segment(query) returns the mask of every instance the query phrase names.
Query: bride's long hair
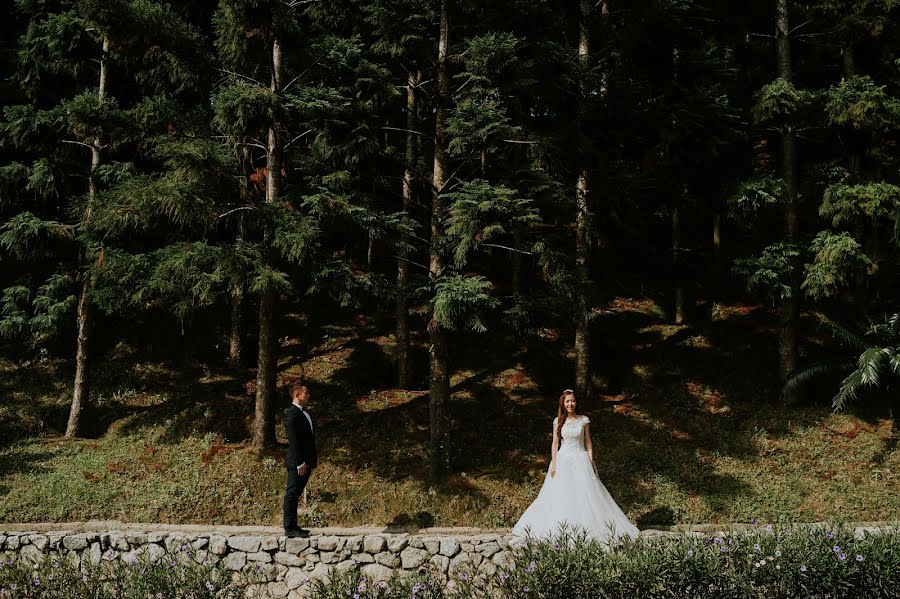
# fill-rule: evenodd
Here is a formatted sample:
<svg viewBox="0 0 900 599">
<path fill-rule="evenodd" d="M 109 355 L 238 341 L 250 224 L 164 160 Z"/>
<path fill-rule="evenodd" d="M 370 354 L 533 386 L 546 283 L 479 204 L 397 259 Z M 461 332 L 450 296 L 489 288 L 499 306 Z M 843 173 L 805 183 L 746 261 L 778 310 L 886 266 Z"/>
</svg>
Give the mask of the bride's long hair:
<svg viewBox="0 0 900 599">
<path fill-rule="evenodd" d="M 556 430 L 558 442 L 561 446 L 562 438 L 561 433 L 562 427 L 567 418 L 567 411 L 564 404 L 566 398 L 570 395 L 574 397 L 574 391 L 571 389 L 567 389 L 562 392 L 558 402 L 558 407 L 557 426 Z M 577 403 L 576 405 L 576 411 L 577 409 Z"/>
</svg>

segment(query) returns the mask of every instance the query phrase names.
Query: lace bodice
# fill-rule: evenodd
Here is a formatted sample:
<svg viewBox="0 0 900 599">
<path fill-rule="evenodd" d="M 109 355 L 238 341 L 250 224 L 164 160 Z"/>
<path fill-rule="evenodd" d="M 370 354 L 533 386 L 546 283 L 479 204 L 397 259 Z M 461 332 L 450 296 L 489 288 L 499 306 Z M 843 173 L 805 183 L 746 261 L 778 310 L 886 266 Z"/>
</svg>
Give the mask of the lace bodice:
<svg viewBox="0 0 900 599">
<path fill-rule="evenodd" d="M 576 418 L 567 418 L 561 429 L 562 443 L 561 441 L 560 450 L 574 450 L 585 451 L 584 432 L 584 428 L 590 421 L 587 416 L 580 416 Z M 554 419 L 554 427 L 557 427 L 558 419 Z"/>
</svg>

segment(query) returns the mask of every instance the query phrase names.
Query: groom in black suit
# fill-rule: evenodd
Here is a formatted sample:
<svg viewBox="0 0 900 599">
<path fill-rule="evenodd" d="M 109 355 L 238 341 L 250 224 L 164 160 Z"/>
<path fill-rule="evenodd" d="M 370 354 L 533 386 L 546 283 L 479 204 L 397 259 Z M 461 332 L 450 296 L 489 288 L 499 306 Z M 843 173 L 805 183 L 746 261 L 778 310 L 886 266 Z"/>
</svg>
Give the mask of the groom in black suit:
<svg viewBox="0 0 900 599">
<path fill-rule="evenodd" d="M 289 447 L 285 459 L 285 465 L 287 469 L 287 482 L 284 500 L 284 534 L 289 537 L 304 537 L 309 535 L 309 531 L 299 528 L 297 524 L 297 512 L 298 502 L 312 471 L 317 466 L 317 457 L 312 419 L 306 408 L 309 401 L 309 388 L 300 382 L 295 382 L 290 389 L 292 404 L 284 412 L 284 425 L 289 441 Z"/>
</svg>

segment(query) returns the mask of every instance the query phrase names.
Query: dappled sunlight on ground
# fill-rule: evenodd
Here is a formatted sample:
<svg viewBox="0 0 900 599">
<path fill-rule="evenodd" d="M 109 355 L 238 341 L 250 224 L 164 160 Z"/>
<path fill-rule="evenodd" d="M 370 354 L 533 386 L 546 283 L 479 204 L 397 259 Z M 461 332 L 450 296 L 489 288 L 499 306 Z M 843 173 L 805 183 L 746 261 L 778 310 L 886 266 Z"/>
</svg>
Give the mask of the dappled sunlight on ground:
<svg viewBox="0 0 900 599">
<path fill-rule="evenodd" d="M 630 517 L 642 524 L 748 521 L 752 518 L 883 520 L 900 518 L 900 452 L 892 443 L 887 415 L 861 408 L 853 413 L 832 415 L 825 396 L 820 407 L 779 405 L 770 316 L 761 306 L 715 306 L 712 319 L 693 325 L 668 325 L 652 300 L 619 298 L 595 311 L 595 379 L 603 385 L 603 394 L 579 407 L 590 416 L 595 458 L 604 483 Z M 461 338 L 454 362 L 452 414 L 456 472 L 438 487 L 427 484 L 428 404 L 425 344 L 413 346 L 419 389 L 394 389 L 392 338 L 365 319 L 316 328 L 297 317 L 294 326 L 310 327 L 309 336 L 284 341 L 279 376 L 281 386 L 300 376 L 310 384 L 322 461 L 309 486 L 304 521 L 308 525 L 511 526 L 537 494 L 549 463 L 551 425 L 560 389 L 571 385 L 573 369 L 567 332 L 547 329 L 525 346 L 500 338 Z M 96 394 L 99 416 L 91 439 L 64 441 L 57 437 L 64 422 L 70 364 L 58 360 L 23 366 L 0 363 L 0 391 L 12 399 L 0 406 L 0 422 L 20 440 L 0 447 L 0 521 L 114 519 L 137 521 L 278 524 L 284 474 L 279 447 L 260 457 L 244 448 L 253 412 L 254 372 L 196 365 L 178 371 L 163 361 L 135 362 L 135 355 L 125 352 L 100 366 Z"/>
</svg>

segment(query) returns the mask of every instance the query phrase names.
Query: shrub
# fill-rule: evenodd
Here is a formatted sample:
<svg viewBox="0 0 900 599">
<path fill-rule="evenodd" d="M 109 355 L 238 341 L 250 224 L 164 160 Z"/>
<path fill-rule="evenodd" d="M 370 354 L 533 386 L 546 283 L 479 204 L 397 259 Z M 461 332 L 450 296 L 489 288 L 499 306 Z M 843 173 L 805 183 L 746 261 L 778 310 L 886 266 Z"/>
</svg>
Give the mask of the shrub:
<svg viewBox="0 0 900 599">
<path fill-rule="evenodd" d="M 490 578 L 459 574 L 451 584 L 442 584 L 437 575 L 421 574 L 374 584 L 356 571 L 333 575 L 313 585 L 313 599 L 477 599 L 482 598 L 523 599 L 675 599 L 690 598 L 743 599 L 748 597 L 840 599 L 845 598 L 897 598 L 900 587 L 900 530 L 857 535 L 848 527 L 767 527 L 745 531 L 735 531 L 715 537 L 642 538 L 636 541 L 627 540 L 611 548 L 590 539 L 582 532 L 565 529 L 549 540 L 531 541 L 514 551 L 516 563 L 513 567 L 501 568 Z"/>
</svg>

